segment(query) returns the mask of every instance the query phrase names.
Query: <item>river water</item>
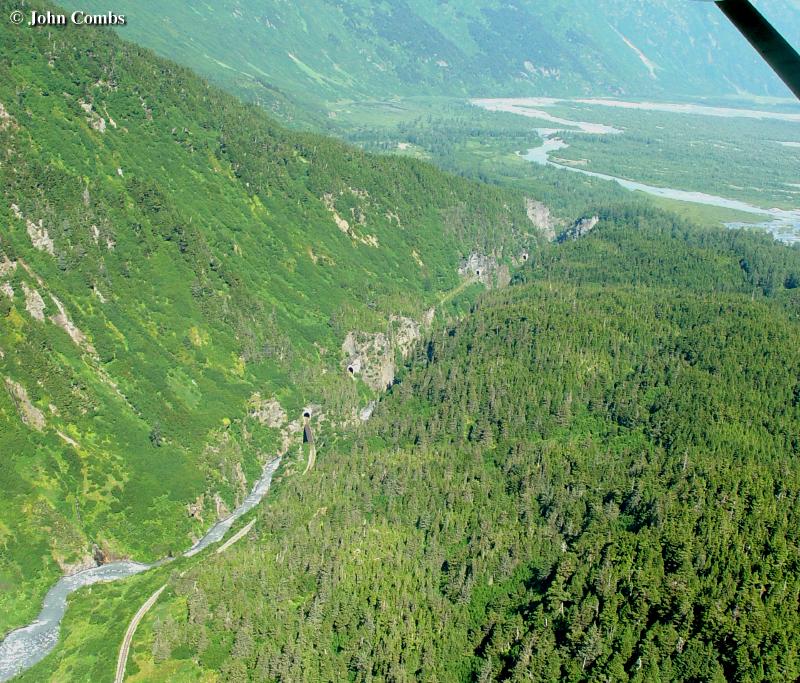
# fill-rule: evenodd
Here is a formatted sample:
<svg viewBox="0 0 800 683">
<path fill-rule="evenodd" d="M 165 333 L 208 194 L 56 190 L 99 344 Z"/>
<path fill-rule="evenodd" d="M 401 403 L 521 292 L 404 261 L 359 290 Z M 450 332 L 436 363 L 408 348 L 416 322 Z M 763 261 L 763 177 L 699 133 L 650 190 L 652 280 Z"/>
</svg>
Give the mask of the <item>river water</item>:
<svg viewBox="0 0 800 683">
<path fill-rule="evenodd" d="M 119 561 L 96 567 L 60 579 L 46 595 L 40 613 L 32 623 L 10 633 L 0 644 L 0 681 L 6 681 L 42 660 L 55 646 L 58 640 L 61 621 L 66 611 L 68 596 L 76 590 L 96 583 L 116 581 L 145 571 L 168 562 L 171 558 L 165 558 L 155 563 L 143 564 L 130 561 Z M 244 501 L 226 518 L 216 523 L 199 541 L 183 554 L 187 558 L 198 553 L 208 546 L 221 540 L 237 519 L 255 507 L 269 491 L 273 476 L 280 463 L 279 457 L 264 466 L 262 475 Z"/>
<path fill-rule="evenodd" d="M 531 149 L 521 156 L 527 160 L 538 164 L 551 166 L 597 178 L 612 181 L 631 191 L 639 191 L 655 196 L 681 201 L 742 211 L 763 216 L 768 219 L 758 223 L 726 223 L 729 228 L 757 227 L 768 231 L 777 239 L 788 244 L 800 242 L 800 210 L 765 209 L 742 201 L 725 198 L 699 192 L 681 190 L 650 185 L 551 161 L 548 156 L 551 152 L 567 148 L 568 144 L 556 136 L 559 131 L 551 129 L 537 129 L 537 133 L 543 138 L 544 142 L 540 147 Z"/>
<path fill-rule="evenodd" d="M 786 243 L 800 242 L 800 209 L 788 210 L 755 206 L 746 202 L 703 193 L 649 185 L 635 181 L 552 161 L 550 153 L 567 148 L 568 144 L 558 137 L 559 133 L 580 131 L 587 134 L 600 135 L 625 134 L 621 130 L 602 124 L 574 121 L 551 115 L 543 108 L 567 101 L 549 98 L 522 98 L 518 99 L 494 99 L 472 100 L 474 104 L 490 111 L 499 111 L 513 113 L 571 127 L 567 128 L 535 128 L 544 143 L 538 147 L 529 149 L 522 157 L 531 162 L 614 182 L 631 191 L 639 191 L 655 196 L 681 201 L 742 211 L 764 217 L 763 222 L 743 223 L 726 223 L 729 228 L 756 227 L 769 232 L 777 239 Z M 636 109 L 668 111 L 674 113 L 703 115 L 721 117 L 736 117 L 783 120 L 800 122 L 800 114 L 773 112 L 692 105 L 678 105 L 622 102 L 611 100 L 576 100 L 580 103 Z M 782 143 L 788 147 L 800 146 L 799 142 Z"/>
</svg>

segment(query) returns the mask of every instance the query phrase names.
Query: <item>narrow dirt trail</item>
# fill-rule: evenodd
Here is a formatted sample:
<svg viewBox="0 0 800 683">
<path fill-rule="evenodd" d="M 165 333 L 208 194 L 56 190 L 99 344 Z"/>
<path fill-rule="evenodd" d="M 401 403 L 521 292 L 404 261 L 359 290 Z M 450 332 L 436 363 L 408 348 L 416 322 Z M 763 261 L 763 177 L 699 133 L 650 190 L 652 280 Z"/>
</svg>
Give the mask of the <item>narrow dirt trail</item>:
<svg viewBox="0 0 800 683">
<path fill-rule="evenodd" d="M 312 443 L 310 447 L 308 461 L 305 469 L 303 474 L 306 474 L 314 467 L 316 458 L 316 449 L 314 444 Z"/>
<path fill-rule="evenodd" d="M 255 523 L 256 519 L 255 518 L 246 525 L 221 546 L 216 550 L 216 554 L 221 554 L 242 538 L 251 530 Z"/>
<path fill-rule="evenodd" d="M 309 444 L 309 454 L 307 464 L 303 474 L 307 474 L 314 466 L 316 458 L 316 450 L 314 437 L 310 422 L 310 412 L 305 412 L 303 417 L 304 421 L 303 432 L 303 442 Z"/>
<path fill-rule="evenodd" d="M 464 280 L 455 288 L 444 294 L 439 300 L 439 306 L 441 306 L 465 290 L 469 286 L 480 281 L 477 277 L 473 276 Z"/>
<path fill-rule="evenodd" d="M 166 587 L 166 583 L 158 589 L 139 609 L 129 625 L 121 645 L 117 665 L 115 679 L 115 683 L 123 683 L 126 665 L 132 639 L 139 624 L 145 615 L 157 600 Z"/>
<path fill-rule="evenodd" d="M 115 683 L 123 683 L 128 656 L 133 637 L 141 621 L 157 600 L 166 587 L 166 584 L 161 587 L 152 595 L 148 599 L 139 609 L 131 621 L 124 637 L 119 653 L 115 678 Z M 241 539 L 252 529 L 257 519 L 253 519 L 216 550 L 216 554 L 220 554 L 224 552 Z"/>
<path fill-rule="evenodd" d="M 166 587 L 166 583 L 146 600 L 134 616 L 130 623 L 122 642 L 118 657 L 115 679 L 115 683 L 123 683 L 127 661 L 132 641 L 139 624 L 158 599 Z M 308 473 L 314 466 L 316 458 L 316 449 L 313 436 L 311 431 L 308 417 L 304 415 L 304 434 L 310 446 L 308 459 L 304 474 Z M 251 530 L 257 519 L 253 519 L 216 550 L 216 555 L 224 552 L 241 539 Z"/>
</svg>

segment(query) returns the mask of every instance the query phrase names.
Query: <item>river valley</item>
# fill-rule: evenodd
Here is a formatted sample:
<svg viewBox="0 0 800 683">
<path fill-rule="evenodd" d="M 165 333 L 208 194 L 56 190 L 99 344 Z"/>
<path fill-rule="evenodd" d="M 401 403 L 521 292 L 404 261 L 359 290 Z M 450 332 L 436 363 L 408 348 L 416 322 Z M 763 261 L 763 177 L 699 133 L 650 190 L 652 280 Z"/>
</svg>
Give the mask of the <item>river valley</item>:
<svg viewBox="0 0 800 683">
<path fill-rule="evenodd" d="M 492 99 L 472 100 L 473 104 L 490 111 L 511 113 L 558 125 L 551 128 L 538 127 L 534 129 L 543 142 L 540 146 L 518 153 L 521 157 L 531 162 L 614 182 L 629 190 L 642 192 L 654 196 L 679 201 L 745 212 L 753 214 L 753 222 L 726 223 L 729 228 L 750 227 L 764 229 L 777 239 L 786 243 L 800 243 L 800 208 L 785 209 L 760 206 L 753 203 L 700 191 L 658 186 L 627 178 L 590 170 L 577 163 L 553 157 L 553 153 L 566 149 L 570 146 L 560 135 L 567 133 L 580 133 L 593 136 L 612 136 L 625 135 L 625 131 L 610 125 L 569 119 L 545 110 L 566 101 L 546 98 L 522 98 L 518 99 Z M 690 105 L 621 102 L 613 100 L 574 100 L 579 104 L 627 109 L 636 109 L 723 118 L 735 118 L 784 121 L 794 123 L 800 122 L 800 114 Z M 785 147 L 792 148 L 800 143 L 780 142 Z"/>
<path fill-rule="evenodd" d="M 0 681 L 6 681 L 42 660 L 58 643 L 60 625 L 66 611 L 68 596 L 79 589 L 97 583 L 115 581 L 141 573 L 170 561 L 170 557 L 154 563 L 143 564 L 128 560 L 113 562 L 61 578 L 50 590 L 45 597 L 42 608 L 36 619 L 30 624 L 11 632 L 0 644 Z M 265 465 L 261 478 L 257 480 L 248 496 L 229 516 L 215 524 L 202 538 L 182 555 L 190 557 L 222 539 L 236 521 L 259 503 L 269 490 L 273 476 L 280 463 L 279 457 Z"/>
</svg>

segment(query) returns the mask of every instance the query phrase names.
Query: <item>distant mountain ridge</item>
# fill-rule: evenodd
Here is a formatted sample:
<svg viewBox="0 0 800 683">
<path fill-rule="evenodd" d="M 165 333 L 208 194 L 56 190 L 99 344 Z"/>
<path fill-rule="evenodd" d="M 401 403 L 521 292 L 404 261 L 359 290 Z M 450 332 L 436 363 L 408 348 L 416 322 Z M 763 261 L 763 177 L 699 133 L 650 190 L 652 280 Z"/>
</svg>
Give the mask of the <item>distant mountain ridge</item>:
<svg viewBox="0 0 800 683">
<path fill-rule="evenodd" d="M 513 3 L 490 0 L 394 0 L 387 2 L 313 0 L 298 5 L 274 0 L 225 0 L 192 8 L 186 3 L 159 3 L 152 0 L 120 0 L 119 10 L 131 18 L 121 34 L 185 64 L 232 91 L 268 105 L 286 116 L 297 116 L 288 101 L 322 108 L 326 101 L 394 95 L 431 94 L 458 96 L 514 96 L 527 94 L 698 97 L 744 94 L 788 96 L 788 91 L 740 35 L 710 3 L 660 0 L 628 2 L 623 0 L 523 0 Z M 800 4 L 795 0 L 763 0 L 756 5 L 796 44 L 800 41 Z M 102 9 L 99 0 L 82 3 L 70 0 L 65 5 Z"/>
</svg>

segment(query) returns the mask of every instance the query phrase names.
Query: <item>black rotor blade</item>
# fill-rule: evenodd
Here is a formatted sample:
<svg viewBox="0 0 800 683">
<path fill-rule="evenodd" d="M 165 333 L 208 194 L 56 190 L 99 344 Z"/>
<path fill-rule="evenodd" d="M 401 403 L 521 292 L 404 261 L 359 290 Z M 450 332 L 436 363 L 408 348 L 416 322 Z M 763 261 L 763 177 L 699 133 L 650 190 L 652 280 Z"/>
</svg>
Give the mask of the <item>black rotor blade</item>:
<svg viewBox="0 0 800 683">
<path fill-rule="evenodd" d="M 747 39 L 795 95 L 800 99 L 800 55 L 748 0 L 720 0 L 715 3 Z"/>
</svg>

